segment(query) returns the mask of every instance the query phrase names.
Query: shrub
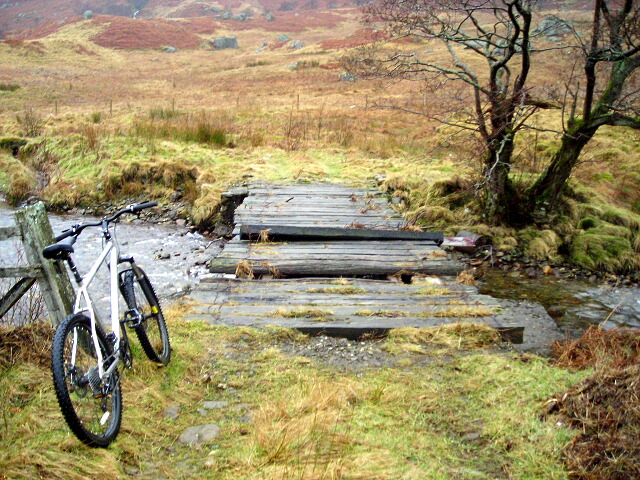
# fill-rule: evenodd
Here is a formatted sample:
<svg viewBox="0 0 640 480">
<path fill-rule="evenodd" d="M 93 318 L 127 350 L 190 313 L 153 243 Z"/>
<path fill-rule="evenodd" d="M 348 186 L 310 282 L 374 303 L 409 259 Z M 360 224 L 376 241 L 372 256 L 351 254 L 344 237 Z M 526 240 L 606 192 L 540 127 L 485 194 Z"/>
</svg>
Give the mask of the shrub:
<svg viewBox="0 0 640 480">
<path fill-rule="evenodd" d="M 21 115 L 16 115 L 16 118 L 19 124 L 23 127 L 24 131 L 24 136 L 31 137 L 36 137 L 41 135 L 44 125 L 44 119 L 37 113 L 33 109 L 29 108 Z"/>
</svg>

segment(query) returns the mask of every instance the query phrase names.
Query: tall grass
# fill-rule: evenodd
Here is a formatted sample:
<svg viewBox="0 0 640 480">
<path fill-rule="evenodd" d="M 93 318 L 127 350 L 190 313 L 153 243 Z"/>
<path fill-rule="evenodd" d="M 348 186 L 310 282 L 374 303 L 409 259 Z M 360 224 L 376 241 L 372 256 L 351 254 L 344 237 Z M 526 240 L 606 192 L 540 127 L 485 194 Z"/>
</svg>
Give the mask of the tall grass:
<svg viewBox="0 0 640 480">
<path fill-rule="evenodd" d="M 172 109 L 155 108 L 150 110 L 147 118 L 137 118 L 134 123 L 132 135 L 139 137 L 152 139 L 157 138 L 168 139 L 181 142 L 198 143 L 214 147 L 234 147 L 234 131 L 235 127 L 232 116 L 222 113 L 214 114 L 206 112 L 190 113 L 182 113 Z"/>
</svg>

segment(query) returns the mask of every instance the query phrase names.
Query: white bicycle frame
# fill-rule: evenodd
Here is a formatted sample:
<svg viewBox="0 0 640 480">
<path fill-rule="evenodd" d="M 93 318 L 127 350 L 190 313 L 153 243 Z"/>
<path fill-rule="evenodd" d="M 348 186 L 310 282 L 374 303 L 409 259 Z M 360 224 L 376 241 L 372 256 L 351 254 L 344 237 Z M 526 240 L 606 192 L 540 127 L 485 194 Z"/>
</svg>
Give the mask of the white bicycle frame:
<svg viewBox="0 0 640 480">
<path fill-rule="evenodd" d="M 121 358 L 120 345 L 121 335 L 119 313 L 118 264 L 119 256 L 119 245 L 111 238 L 106 242 L 100 255 L 80 284 L 74 306 L 74 313 L 88 312 L 91 323 L 92 338 L 98 359 L 98 370 L 101 379 L 108 378 L 119 365 Z M 98 339 L 96 323 L 100 321 L 100 316 L 88 291 L 89 286 L 96 276 L 98 271 L 107 258 L 109 256 L 110 284 L 111 326 L 115 337 L 114 350 L 113 354 L 114 360 L 105 372 L 103 366 L 104 360 Z M 74 344 L 72 354 L 74 364 L 77 346 L 77 333 L 74 332 Z M 84 301 L 85 307 L 81 308 Z"/>
</svg>

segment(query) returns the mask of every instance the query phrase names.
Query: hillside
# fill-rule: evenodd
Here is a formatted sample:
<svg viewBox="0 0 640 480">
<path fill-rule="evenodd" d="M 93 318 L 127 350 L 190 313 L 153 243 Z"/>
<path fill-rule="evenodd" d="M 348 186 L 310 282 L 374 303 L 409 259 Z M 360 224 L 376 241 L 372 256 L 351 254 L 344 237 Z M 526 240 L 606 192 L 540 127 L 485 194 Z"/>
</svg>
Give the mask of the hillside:
<svg viewBox="0 0 640 480">
<path fill-rule="evenodd" d="M 66 0 L 34 0 L 18 1 L 0 0 L 0 38 L 13 36 L 27 30 L 36 29 L 45 26 L 45 31 L 51 31 L 52 23 L 57 25 L 79 20 L 88 10 L 96 15 L 106 15 L 140 19 L 167 19 L 198 18 L 228 22 L 233 25 L 230 29 L 267 28 L 289 31 L 297 25 L 331 26 L 318 18 L 332 18 L 324 12 L 350 6 L 353 2 L 342 0 L 252 0 L 248 2 L 237 0 L 222 0 L 218 1 L 202 0 L 111 0 L 107 2 L 96 0 L 90 0 L 70 2 Z"/>
</svg>

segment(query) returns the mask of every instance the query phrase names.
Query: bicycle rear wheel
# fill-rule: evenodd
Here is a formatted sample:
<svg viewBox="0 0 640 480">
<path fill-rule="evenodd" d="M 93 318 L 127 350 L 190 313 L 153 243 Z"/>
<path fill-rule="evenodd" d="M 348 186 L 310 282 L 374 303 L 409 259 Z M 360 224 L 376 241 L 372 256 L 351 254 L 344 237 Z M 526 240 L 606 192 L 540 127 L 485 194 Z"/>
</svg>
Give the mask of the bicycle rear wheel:
<svg viewBox="0 0 640 480">
<path fill-rule="evenodd" d="M 54 338 L 52 352 L 52 369 L 55 392 L 63 415 L 69 427 L 79 440 L 92 447 L 107 447 L 116 437 L 120 429 L 122 414 L 122 399 L 117 370 L 105 382 L 101 382 L 98 371 L 98 357 L 91 333 L 91 322 L 84 314 L 71 314 L 57 328 Z M 103 361 L 108 358 L 112 350 L 101 328 L 97 328 L 98 342 Z"/>
<path fill-rule="evenodd" d="M 135 266 L 137 274 L 132 270 L 126 271 L 124 280 L 125 284 L 131 281 L 133 294 L 127 301 L 129 308 L 137 310 L 141 317 L 141 323 L 134 328 L 145 353 L 150 360 L 165 365 L 169 364 L 171 352 L 169 336 L 162 310 L 154 290 L 147 276 L 139 267 Z M 125 294 L 125 299 L 130 295 Z"/>
</svg>

